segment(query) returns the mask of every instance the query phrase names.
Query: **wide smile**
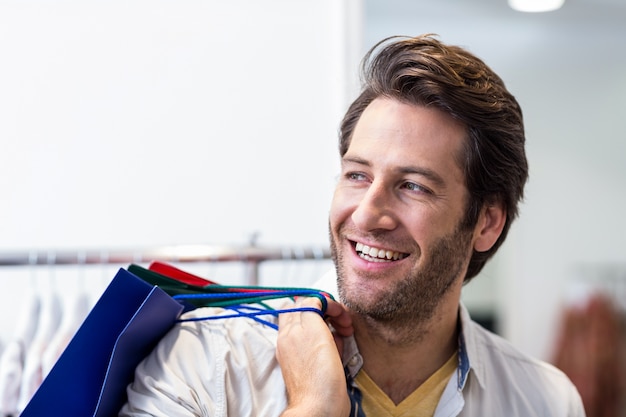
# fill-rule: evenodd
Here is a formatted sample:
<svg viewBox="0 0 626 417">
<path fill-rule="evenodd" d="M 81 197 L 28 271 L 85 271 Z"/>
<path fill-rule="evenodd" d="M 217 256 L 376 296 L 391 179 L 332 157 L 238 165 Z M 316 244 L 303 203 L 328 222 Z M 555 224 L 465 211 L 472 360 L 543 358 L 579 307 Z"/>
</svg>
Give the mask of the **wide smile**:
<svg viewBox="0 0 626 417">
<path fill-rule="evenodd" d="M 409 254 L 376 247 L 371 246 L 358 242 L 352 242 L 353 245 L 358 256 L 370 262 L 391 262 L 400 260 L 405 258 L 409 256 Z"/>
</svg>

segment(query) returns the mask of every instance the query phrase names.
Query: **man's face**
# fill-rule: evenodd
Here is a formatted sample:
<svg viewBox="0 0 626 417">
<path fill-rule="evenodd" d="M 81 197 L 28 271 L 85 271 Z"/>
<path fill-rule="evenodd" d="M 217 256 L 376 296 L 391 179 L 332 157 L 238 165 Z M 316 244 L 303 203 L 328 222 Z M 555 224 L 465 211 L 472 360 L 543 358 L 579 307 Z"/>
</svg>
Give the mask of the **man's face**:
<svg viewBox="0 0 626 417">
<path fill-rule="evenodd" d="M 349 147 L 342 160 L 342 170 L 335 192 L 330 213 L 331 250 L 337 267 L 340 298 L 350 309 L 380 321 L 393 321 L 398 324 L 428 319 L 451 286 L 462 282 L 472 250 L 473 230 L 460 230 L 468 195 L 462 170 L 457 163 L 466 133 L 463 125 L 439 110 L 406 104 L 388 98 L 378 98 L 371 103 L 362 115 L 356 127 Z"/>
</svg>

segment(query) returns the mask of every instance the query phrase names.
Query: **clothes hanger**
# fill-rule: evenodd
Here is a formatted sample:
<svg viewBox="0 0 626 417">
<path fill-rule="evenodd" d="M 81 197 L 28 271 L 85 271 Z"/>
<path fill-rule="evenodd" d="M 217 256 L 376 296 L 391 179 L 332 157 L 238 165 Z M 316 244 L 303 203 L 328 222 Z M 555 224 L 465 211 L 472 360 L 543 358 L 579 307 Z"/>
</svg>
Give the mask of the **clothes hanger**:
<svg viewBox="0 0 626 417">
<path fill-rule="evenodd" d="M 54 287 L 55 277 L 54 265 L 56 256 L 54 252 L 49 252 L 47 260 L 47 276 L 45 280 L 44 285 L 38 286 L 41 297 L 41 306 L 37 322 L 37 328 L 32 343 L 28 347 L 25 362 L 18 403 L 18 409 L 21 413 L 43 381 L 42 364 L 43 355 L 60 323 L 61 319 L 61 305 L 59 297 Z"/>
<path fill-rule="evenodd" d="M 42 356 L 42 373 L 44 377 L 48 374 L 74 335 L 89 312 L 90 306 L 89 297 L 84 287 L 86 255 L 83 251 L 77 255 L 77 261 L 75 279 L 77 281 L 73 288 L 61 288 L 61 318 L 60 323 L 49 344 L 46 348 Z M 55 286 L 58 286 L 58 282 L 54 282 Z"/>
<path fill-rule="evenodd" d="M 24 371 L 25 360 L 28 349 L 35 335 L 37 327 L 37 320 L 40 316 L 41 300 L 37 291 L 35 267 L 37 263 L 37 255 L 34 251 L 29 256 L 29 284 L 26 289 L 26 295 L 16 317 L 17 322 L 12 338 L 0 355 L 0 413 L 7 416 L 18 414 L 18 404 Z"/>
</svg>

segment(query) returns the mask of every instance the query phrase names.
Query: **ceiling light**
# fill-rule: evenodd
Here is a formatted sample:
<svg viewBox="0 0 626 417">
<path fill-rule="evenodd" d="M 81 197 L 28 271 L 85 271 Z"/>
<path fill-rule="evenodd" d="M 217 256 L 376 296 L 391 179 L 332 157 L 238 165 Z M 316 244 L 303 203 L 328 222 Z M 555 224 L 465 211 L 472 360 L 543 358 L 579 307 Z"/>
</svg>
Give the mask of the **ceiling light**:
<svg viewBox="0 0 626 417">
<path fill-rule="evenodd" d="M 508 0 L 509 6 L 515 10 L 523 12 L 546 12 L 556 10 L 560 8 L 564 4 L 565 0 Z"/>
</svg>

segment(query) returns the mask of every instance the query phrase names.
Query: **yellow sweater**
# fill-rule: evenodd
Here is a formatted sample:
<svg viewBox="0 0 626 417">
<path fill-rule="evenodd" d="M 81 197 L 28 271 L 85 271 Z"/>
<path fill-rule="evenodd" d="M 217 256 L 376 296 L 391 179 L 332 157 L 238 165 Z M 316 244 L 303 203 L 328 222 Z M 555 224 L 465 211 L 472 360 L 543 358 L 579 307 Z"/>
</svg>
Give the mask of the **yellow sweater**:
<svg viewBox="0 0 626 417">
<path fill-rule="evenodd" d="M 457 352 L 451 356 L 449 360 L 412 393 L 400 403 L 396 406 L 390 399 L 371 379 L 362 369 L 356 377 L 356 382 L 361 390 L 363 398 L 362 403 L 363 410 L 366 416 L 388 417 L 432 417 L 434 413 L 440 398 L 450 378 L 457 368 Z"/>
</svg>

